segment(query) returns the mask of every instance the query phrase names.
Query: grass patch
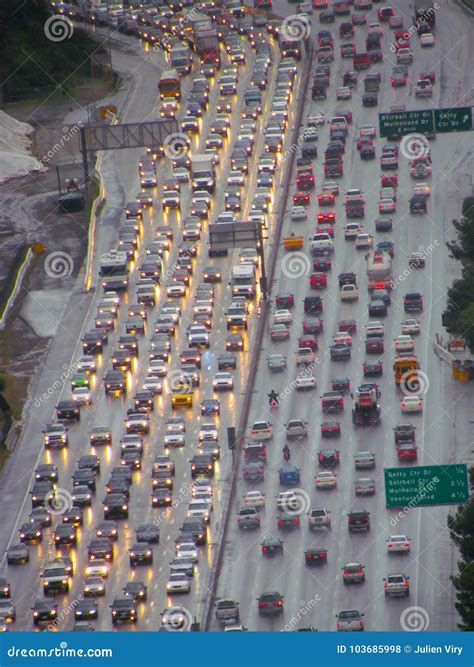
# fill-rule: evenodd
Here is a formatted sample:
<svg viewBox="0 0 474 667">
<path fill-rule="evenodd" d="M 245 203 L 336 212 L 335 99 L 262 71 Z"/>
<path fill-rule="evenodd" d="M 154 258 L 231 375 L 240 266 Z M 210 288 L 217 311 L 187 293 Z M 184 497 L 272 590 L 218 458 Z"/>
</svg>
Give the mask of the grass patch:
<svg viewBox="0 0 474 667">
<path fill-rule="evenodd" d="M 1 472 L 9 457 L 9 453 L 4 445 L 0 445 L 0 472 Z"/>
<path fill-rule="evenodd" d="M 0 292 L 0 318 L 2 317 L 6 306 L 16 282 L 18 274 L 25 260 L 29 246 L 24 243 L 18 250 L 10 267 L 2 288 Z"/>
</svg>

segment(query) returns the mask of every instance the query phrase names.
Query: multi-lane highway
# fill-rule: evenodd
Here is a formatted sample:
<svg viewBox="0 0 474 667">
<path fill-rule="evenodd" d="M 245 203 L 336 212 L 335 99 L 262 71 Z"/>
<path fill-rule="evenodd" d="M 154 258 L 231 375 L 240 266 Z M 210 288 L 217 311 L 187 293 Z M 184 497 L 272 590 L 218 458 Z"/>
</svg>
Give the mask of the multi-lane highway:
<svg viewBox="0 0 474 667">
<path fill-rule="evenodd" d="M 252 409 L 248 423 L 265 418 L 273 424 L 273 438 L 268 442 L 264 482 L 245 483 L 241 469 L 233 511 L 237 514 L 247 490 L 258 489 L 266 495 L 260 530 L 242 530 L 231 519 L 223 566 L 219 576 L 218 597 L 240 600 L 241 622 L 251 630 L 291 630 L 308 625 L 323 631 L 336 629 L 336 613 L 347 608 L 364 612 L 367 630 L 401 630 L 404 609 L 418 605 L 420 626 L 431 630 L 456 629 L 456 616 L 449 576 L 455 569 L 457 558 L 445 526 L 449 508 L 412 509 L 399 515 L 385 508 L 383 467 L 398 466 L 392 428 L 399 422 L 411 421 L 416 427 L 419 465 L 461 461 L 469 457 L 469 401 L 473 390 L 457 383 L 432 351 L 432 339 L 440 329 L 446 291 L 457 274 L 457 266 L 449 256 L 444 242 L 452 237 L 451 219 L 458 214 L 462 197 L 468 193 L 466 175 L 472 163 L 472 141 L 469 134 L 444 135 L 431 142 L 432 165 L 431 192 L 427 216 L 410 216 L 408 202 L 414 184 L 406 157 L 399 158 L 397 204 L 392 233 L 375 233 L 381 174 L 379 160 L 361 162 L 356 146 L 359 125 L 378 124 L 378 111 L 389 111 L 391 106 L 404 105 L 409 109 L 444 107 L 467 102 L 469 46 L 464 22 L 467 18 L 459 8 L 442 6 L 437 20 L 435 48 L 422 49 L 413 37 L 414 62 L 409 69 L 409 86 L 395 89 L 390 86 L 390 74 L 396 58 L 389 48 L 391 32 L 385 25 L 383 40 L 384 61 L 371 70 L 382 74 L 378 108 L 362 108 L 363 73 L 350 101 L 337 102 L 335 89 L 342 84 L 342 73 L 351 69 L 350 61 L 339 58 L 337 25 L 320 25 L 315 15 L 312 19 L 312 39 L 320 28 L 330 28 L 335 38 L 335 62 L 332 66 L 328 100 L 307 101 L 305 116 L 321 112 L 330 118 L 340 109 L 351 109 L 353 116 L 344 158 L 344 177 L 338 180 L 340 193 L 336 200 L 335 250 L 327 289 L 322 290 L 324 331 L 319 340 L 316 390 L 305 392 L 290 390 L 297 371 L 293 358 L 302 330 L 304 296 L 310 293 L 307 269 L 301 261 L 292 279 L 287 256 L 282 247 L 272 293 L 293 292 L 295 301 L 289 341 L 271 344 L 269 334 L 262 348 L 256 390 L 263 398 L 273 388 L 283 397 L 278 408 L 271 410 L 263 400 Z M 351 416 L 352 399 L 346 395 L 344 412 L 336 417 L 341 422 L 342 436 L 334 441 L 321 439 L 320 424 L 324 420 L 319 396 L 330 388 L 333 376 L 348 376 L 354 389 L 362 380 L 362 365 L 366 357 L 364 328 L 369 320 L 365 253 L 343 238 L 345 190 L 360 187 L 367 202 L 363 230 L 375 235 L 375 242 L 390 238 L 395 244 L 394 277 L 400 276 L 385 323 L 384 373 L 380 379 L 382 423 L 370 429 L 353 426 Z M 392 367 L 394 356 L 393 339 L 401 333 L 400 325 L 404 318 L 403 294 L 418 291 L 424 296 L 420 335 L 416 337 L 415 350 L 426 378 L 423 414 L 402 417 L 400 409 L 401 392 L 395 385 Z M 309 437 L 291 445 L 291 462 L 301 469 L 301 481 L 296 486 L 309 496 L 308 509 L 327 508 L 332 512 L 332 528 L 311 532 L 303 515 L 300 527 L 279 530 L 277 526 L 276 495 L 290 487 L 280 486 L 278 472 L 283 462 L 282 449 L 286 441 L 285 424 L 294 417 L 308 421 Z M 314 477 L 319 470 L 317 451 L 335 446 L 340 452 L 336 489 L 316 491 Z M 350 361 L 331 361 L 328 348 L 340 320 L 349 318 L 357 321 Z M 400 572 L 410 576 L 410 598 L 385 599 L 383 577 Z M 274 617 L 259 616 L 256 600 L 263 591 L 277 591 L 284 595 L 284 613 Z M 339 300 L 337 275 L 345 270 L 357 273 L 359 302 L 344 305 Z M 293 231 L 307 238 L 314 232 L 317 200 L 312 193 L 307 222 L 292 222 L 288 214 L 283 234 Z M 416 99 L 412 89 L 418 73 L 429 70 L 437 72 L 431 101 Z M 356 508 L 366 508 L 370 513 L 371 530 L 367 533 L 349 533 L 347 513 Z M 411 554 L 397 558 L 388 554 L 385 540 L 395 532 L 411 537 Z M 341 569 L 347 562 L 361 562 L 365 567 L 365 583 L 344 586 Z M 375 453 L 376 469 L 367 472 L 354 470 L 354 454 L 365 449 Z M 376 480 L 376 495 L 356 498 L 354 487 L 357 478 L 368 474 Z M 327 564 L 308 568 L 303 555 L 308 547 L 327 547 Z M 261 539 L 274 536 L 284 540 L 283 553 L 269 558 L 261 554 Z M 286 354 L 288 370 L 270 374 L 264 359 L 272 352 Z M 320 193 L 322 155 L 330 134 L 326 125 L 319 133 L 320 156 L 316 161 L 316 191 Z M 425 270 L 406 271 L 408 254 L 420 250 L 427 255 Z M 396 2 L 396 11 L 405 17 L 405 27 L 411 25 L 411 5 Z M 353 41 L 361 51 L 368 28 L 356 27 Z M 382 144 L 390 142 L 379 138 L 375 141 L 378 159 Z M 287 15 L 292 10 L 284 3 L 278 3 Z"/>
</svg>

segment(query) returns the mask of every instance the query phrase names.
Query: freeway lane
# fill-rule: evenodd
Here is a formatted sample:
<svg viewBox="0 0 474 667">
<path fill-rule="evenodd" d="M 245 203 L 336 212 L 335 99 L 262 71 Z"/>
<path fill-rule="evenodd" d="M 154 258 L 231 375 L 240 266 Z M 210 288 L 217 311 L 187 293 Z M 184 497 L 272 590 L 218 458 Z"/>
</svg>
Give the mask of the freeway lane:
<svg viewBox="0 0 474 667">
<path fill-rule="evenodd" d="M 242 480 L 241 469 L 234 513 L 239 510 L 243 496 L 250 488 L 261 489 L 267 499 L 260 530 L 244 532 L 233 522 L 219 579 L 218 596 L 240 600 L 241 622 L 251 630 L 292 630 L 299 626 L 312 626 L 324 631 L 335 629 L 335 614 L 344 608 L 364 611 L 367 630 L 400 630 L 402 610 L 416 604 L 430 630 L 456 629 L 456 617 L 449 577 L 457 563 L 446 529 L 447 508 L 414 509 L 400 516 L 384 507 L 383 466 L 397 466 L 392 428 L 397 422 L 410 421 L 417 426 L 418 464 L 464 461 L 469 455 L 469 405 L 473 389 L 456 383 L 432 351 L 432 337 L 440 330 L 446 290 L 459 273 L 459 266 L 448 257 L 444 242 L 453 236 L 450 221 L 458 213 L 472 167 L 472 136 L 466 133 L 442 136 L 430 144 L 433 162 L 432 193 L 427 216 L 412 217 L 407 210 L 412 188 L 407 159 L 400 157 L 398 199 L 392 234 L 374 233 L 380 182 L 379 161 L 361 163 L 354 144 L 359 125 L 377 122 L 377 113 L 399 103 L 411 109 L 463 103 L 463 95 L 472 88 L 472 76 L 467 65 L 472 49 L 466 38 L 465 16 L 459 8 L 442 6 L 437 20 L 435 49 L 421 50 L 413 37 L 415 60 L 409 71 L 414 84 L 418 73 L 434 68 L 437 78 L 432 102 L 416 100 L 410 87 L 393 90 L 388 83 L 393 57 L 389 49 L 388 27 L 383 38 L 384 62 L 373 69 L 383 74 L 378 108 L 366 109 L 361 106 L 362 75 L 351 102 L 335 102 L 335 88 L 341 84 L 341 73 L 351 68 L 351 62 L 339 59 L 337 30 L 340 20 L 328 27 L 335 34 L 336 62 L 332 65 L 329 99 L 320 103 L 307 102 L 307 116 L 321 110 L 330 118 L 338 109 L 351 108 L 353 119 L 336 208 L 337 222 L 333 266 L 324 295 L 324 332 L 320 339 L 319 364 L 316 369 L 317 389 L 306 394 L 288 390 L 297 372 L 293 356 L 301 330 L 303 297 L 309 293 L 307 274 L 291 279 L 284 271 L 288 261 L 282 250 L 272 295 L 289 290 L 296 297 L 290 341 L 272 345 L 268 336 L 263 346 L 255 390 L 263 399 L 272 387 L 285 395 L 278 409 L 270 412 L 265 402 L 255 406 L 248 421 L 267 418 L 273 423 L 274 435 L 268 445 L 265 481 L 252 487 Z M 317 451 L 332 442 L 321 440 L 319 426 L 322 419 L 319 395 L 329 389 L 332 376 L 349 375 L 353 388 L 360 383 L 365 355 L 363 329 L 368 320 L 364 253 L 343 239 L 343 193 L 350 187 L 361 187 L 366 199 L 364 230 L 375 234 L 376 241 L 387 237 L 395 242 L 394 277 L 400 276 L 385 324 L 384 376 L 380 380 L 383 423 L 367 431 L 353 428 L 350 415 L 351 399 L 346 397 L 344 414 L 338 418 L 344 431 L 335 445 L 342 452 L 336 491 L 315 491 L 313 475 L 320 470 L 316 460 Z M 301 470 L 300 488 L 310 496 L 310 508 L 325 507 L 332 511 L 332 530 L 310 534 L 306 522 L 289 532 L 276 529 L 276 495 L 286 488 L 278 484 L 278 470 L 283 462 L 281 450 L 285 442 L 284 425 L 291 417 L 307 419 L 310 433 L 306 442 L 291 445 L 292 460 Z M 400 392 L 395 386 L 391 368 L 394 356 L 392 339 L 400 333 L 400 323 L 404 319 L 403 294 L 410 291 L 421 291 L 425 304 L 421 319 L 422 331 L 414 345 L 429 386 L 424 397 L 424 414 L 406 419 L 400 415 Z M 353 485 L 359 474 L 354 470 L 353 455 L 365 449 L 376 454 L 376 496 L 356 499 Z M 350 362 L 330 362 L 327 350 L 340 319 L 356 318 L 358 327 Z M 392 572 L 403 572 L 411 577 L 411 598 L 384 600 L 383 577 Z M 285 594 L 284 614 L 273 619 L 258 616 L 256 598 L 267 589 Z M 343 306 L 338 299 L 337 274 L 344 270 L 357 272 L 360 298 L 358 303 Z M 412 555 L 389 559 L 384 539 L 395 533 L 406 533 L 412 540 Z M 370 511 L 371 532 L 348 534 L 346 512 L 363 506 Z M 352 560 L 365 564 L 366 583 L 344 587 L 340 568 Z M 303 551 L 312 545 L 328 548 L 328 564 L 310 569 L 304 564 Z M 259 551 L 262 537 L 277 536 L 284 540 L 284 554 L 266 560 Z M 289 371 L 270 376 L 264 360 L 271 351 L 287 354 Z M 408 254 L 422 247 L 427 251 L 426 269 L 404 274 Z M 313 195 L 307 223 L 291 223 L 288 215 L 285 230 L 301 230 L 306 239 L 313 231 L 317 208 Z M 316 192 L 320 192 L 322 154 L 328 141 L 328 128 L 323 128 L 318 141 L 320 157 L 316 160 Z M 399 2 L 396 9 L 405 15 L 405 27 L 410 25 L 409 3 Z M 292 5 L 277 1 L 275 11 L 289 15 L 295 13 Z M 362 51 L 366 28 L 357 27 L 355 42 Z M 320 28 L 316 15 L 312 17 L 312 39 Z M 378 157 L 385 140 L 376 140 Z"/>
<path fill-rule="evenodd" d="M 154 455 L 160 452 L 165 420 L 171 415 L 167 388 L 157 400 L 151 432 L 145 439 L 145 451 L 142 471 L 135 474 L 135 481 L 131 490 L 130 519 L 119 523 L 120 536 L 115 552 L 115 559 L 106 585 L 107 594 L 99 603 L 99 619 L 95 626 L 100 630 L 112 629 L 108 606 L 129 579 L 142 580 L 148 585 L 148 602 L 140 612 L 137 630 L 154 630 L 160 625 L 160 611 L 174 603 L 182 604 L 198 617 L 207 595 L 206 587 L 220 523 L 221 502 L 230 474 L 230 457 L 222 440 L 225 430 L 221 429 L 222 457 L 217 467 L 214 516 L 209 531 L 209 545 L 201 550 L 199 570 L 193 581 L 191 595 L 170 599 L 165 592 L 169 561 L 174 555 L 174 542 L 186 513 L 190 482 L 188 460 L 197 442 L 197 433 L 203 420 L 198 412 L 201 399 L 212 397 L 212 378 L 217 369 L 216 357 L 223 349 L 226 334 L 225 311 L 230 296 L 226 287 L 232 264 L 237 261 L 238 250 L 227 260 L 208 260 L 206 248 L 206 236 L 204 233 L 191 287 L 181 305 L 183 316 L 174 342 L 170 372 L 176 371 L 180 365 L 176 353 L 186 348 L 186 328 L 191 323 L 192 291 L 200 281 L 204 266 L 217 263 L 223 267 L 223 283 L 217 286 L 210 351 L 204 352 L 201 387 L 195 391 L 193 410 L 187 411 L 187 447 L 171 453 L 176 465 L 174 498 L 178 501 L 174 510 L 152 510 L 150 503 L 151 483 L 149 473 Z M 128 293 L 121 304 L 117 326 L 101 360 L 95 383 L 92 406 L 82 410 L 81 422 L 70 429 L 70 446 L 68 451 L 48 453 L 46 460 L 57 464 L 60 470 L 59 486 L 70 490 L 70 479 L 79 457 L 89 452 L 88 437 L 91 428 L 98 425 L 111 425 L 114 446 L 101 452 L 102 468 L 96 495 L 91 508 L 85 512 L 85 523 L 81 531 L 78 547 L 70 553 L 77 571 L 69 597 L 60 597 L 60 628 L 69 629 L 73 626 L 71 602 L 80 596 L 84 579 L 82 572 L 87 559 L 86 549 L 98 520 L 102 519 L 103 484 L 107 481 L 110 469 L 118 463 L 117 445 L 124 431 L 123 421 L 130 399 L 146 375 L 147 344 L 157 309 L 151 314 L 145 340 L 140 341 L 140 357 L 134 373 L 129 375 L 128 400 L 104 398 L 101 380 L 118 335 L 123 334 L 127 303 L 132 303 L 136 276 L 133 271 Z M 15 629 L 32 629 L 30 607 L 37 596 L 41 597 L 39 573 L 55 552 L 51 530 L 46 530 L 43 545 L 31 548 L 31 563 L 21 568 L 5 567 L 6 574 L 11 582 L 18 615 Z M 139 265 L 156 226 L 165 221 L 171 224 L 175 238 L 170 256 L 166 258 L 165 271 L 169 270 L 176 260 L 180 221 L 186 215 L 190 205 L 189 186 L 185 186 L 181 214 L 162 214 L 160 203 L 161 187 L 155 193 L 155 205 L 151 213 L 145 213 L 140 237 L 140 256 L 134 265 Z M 162 541 L 154 550 L 154 567 L 138 567 L 132 576 L 126 551 L 134 541 L 134 529 L 141 523 L 155 520 L 159 523 Z M 219 184 L 213 207 L 213 217 L 223 209 L 226 178 L 229 170 L 229 145 L 236 137 L 244 90 L 248 85 L 254 56 L 246 46 L 248 65 L 242 69 L 233 113 L 231 137 L 221 155 L 221 166 L 218 172 Z M 248 372 L 248 350 L 255 329 L 252 322 L 245 340 L 246 351 L 240 354 L 238 369 L 234 375 L 235 393 L 221 396 L 221 427 L 234 424 Z M 137 166 L 140 151 L 122 151 L 113 156 L 114 164 L 109 165 L 129 201 L 139 189 Z M 211 122 L 215 116 L 215 107 L 218 97 L 218 87 L 215 81 L 212 85 L 211 102 L 198 140 L 193 139 L 193 150 L 203 146 Z M 117 229 L 117 220 L 110 217 L 106 223 L 100 245 L 102 252 L 109 247 L 107 242 Z M 250 194 L 256 183 L 256 171 L 254 167 L 248 185 L 244 216 L 250 208 Z M 272 85 L 265 94 L 264 111 L 260 124 L 264 124 L 268 114 Z M 169 162 L 159 165 L 159 183 L 169 175 Z M 18 518 L 17 527 L 29 513 L 29 501 L 27 497 Z M 260 133 L 256 142 L 254 161 L 262 151 L 263 137 Z M 135 101 L 130 107 L 130 116 L 137 120 L 139 103 Z M 98 293 L 89 319 L 84 324 L 84 330 L 90 328 L 95 307 L 100 297 Z M 65 386 L 61 398 L 69 397 L 69 388 Z M 165 301 L 164 286 L 160 290 L 160 302 Z M 81 354 L 79 342 L 72 362 Z M 185 98 L 190 86 L 189 80 L 185 85 Z M 13 543 L 17 541 L 16 530 L 11 539 Z M 185 115 L 181 104 L 180 115 Z"/>
</svg>

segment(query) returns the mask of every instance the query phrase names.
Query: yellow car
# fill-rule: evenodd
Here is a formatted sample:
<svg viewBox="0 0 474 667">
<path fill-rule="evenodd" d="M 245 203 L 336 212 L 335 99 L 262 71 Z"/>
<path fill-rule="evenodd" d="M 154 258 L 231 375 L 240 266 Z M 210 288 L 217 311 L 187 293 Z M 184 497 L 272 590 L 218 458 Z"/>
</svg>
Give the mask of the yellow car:
<svg viewBox="0 0 474 667">
<path fill-rule="evenodd" d="M 183 408 L 192 407 L 192 393 L 176 393 L 171 395 L 171 402 L 172 408 Z"/>
</svg>

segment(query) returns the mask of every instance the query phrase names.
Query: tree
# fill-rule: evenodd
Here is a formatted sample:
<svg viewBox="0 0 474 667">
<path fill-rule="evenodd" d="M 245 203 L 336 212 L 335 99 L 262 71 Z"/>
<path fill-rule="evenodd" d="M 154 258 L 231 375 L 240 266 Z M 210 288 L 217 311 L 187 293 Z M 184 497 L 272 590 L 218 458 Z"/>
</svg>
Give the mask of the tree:
<svg viewBox="0 0 474 667">
<path fill-rule="evenodd" d="M 456 591 L 456 601 L 455 606 L 461 618 L 461 623 L 457 624 L 461 631 L 474 631 L 474 498 L 471 498 L 466 504 L 459 506 L 455 515 L 449 515 L 447 520 L 451 538 L 459 549 L 462 560 L 458 562 L 458 574 L 452 578 L 453 585 Z M 470 481 L 474 480 L 474 467 L 469 470 Z"/>
<path fill-rule="evenodd" d="M 474 303 L 471 303 L 470 305 L 459 313 L 458 321 L 458 325 L 461 334 L 468 346 L 470 351 L 474 353 Z"/>
<path fill-rule="evenodd" d="M 448 515 L 448 526 L 450 530 L 451 538 L 459 549 L 462 558 L 466 561 L 474 561 L 474 499 L 471 499 L 467 504 L 459 506 L 455 515 Z"/>
<path fill-rule="evenodd" d="M 457 592 L 456 597 L 457 602 L 455 604 L 456 609 L 461 616 L 462 622 L 457 625 L 461 631 L 471 632 L 474 631 L 474 561 L 466 562 L 462 561 L 458 563 L 459 574 L 451 579 Z"/>
</svg>

